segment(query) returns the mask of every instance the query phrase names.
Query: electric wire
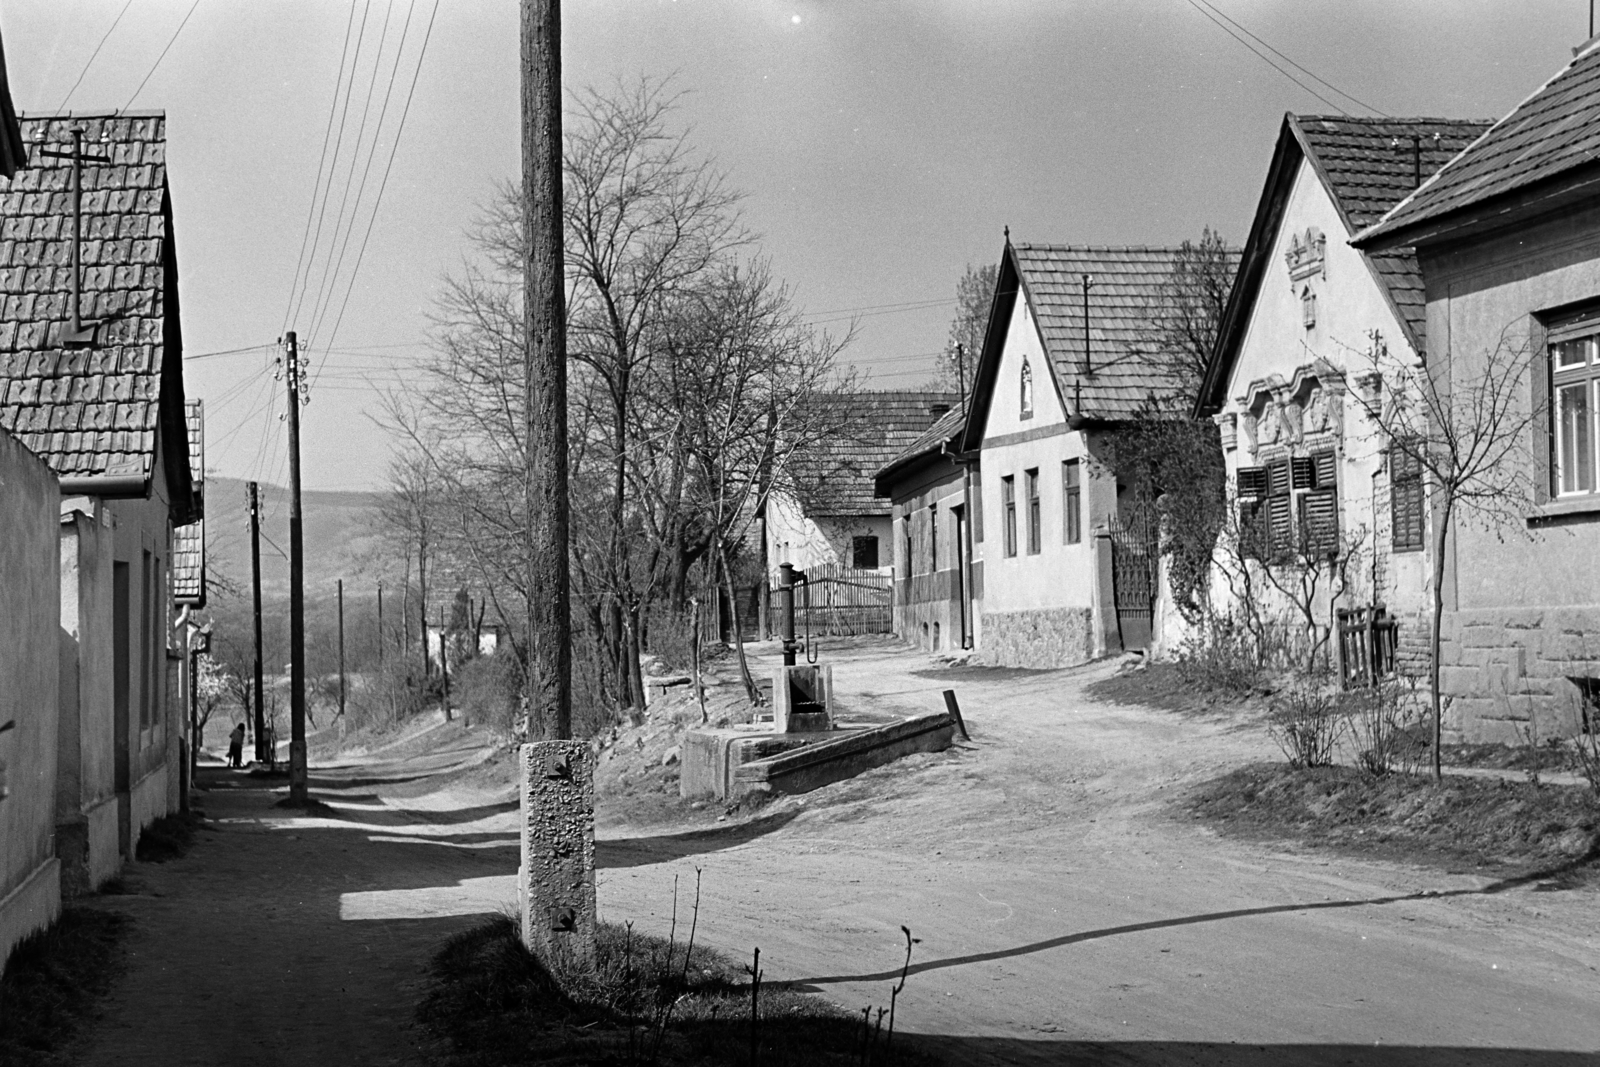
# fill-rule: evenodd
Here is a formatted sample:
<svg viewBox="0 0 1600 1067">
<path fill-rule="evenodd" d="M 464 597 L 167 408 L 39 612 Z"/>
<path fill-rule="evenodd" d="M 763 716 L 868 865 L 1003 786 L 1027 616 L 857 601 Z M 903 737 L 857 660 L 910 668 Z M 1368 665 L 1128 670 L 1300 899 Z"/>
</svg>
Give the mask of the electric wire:
<svg viewBox="0 0 1600 1067">
<path fill-rule="evenodd" d="M 332 348 L 349 302 L 382 201 L 403 134 L 431 37 L 440 1 L 434 0 L 429 20 L 418 55 L 417 61 L 379 188 L 339 312 L 326 342 L 323 361 L 327 361 L 326 350 Z"/>
<path fill-rule="evenodd" d="M 1391 117 L 1389 114 L 1355 97 L 1311 71 L 1277 49 L 1221 10 L 1208 0 L 1199 0 L 1203 5 L 1278 57 L 1330 90 L 1381 117 Z"/>
<path fill-rule="evenodd" d="M 293 322 L 298 316 L 310 283 L 311 264 L 315 262 L 316 250 L 319 246 L 330 194 L 342 147 L 356 71 L 358 69 L 365 28 L 370 12 L 371 0 L 366 0 L 360 25 L 357 32 L 356 50 L 351 62 L 351 75 L 345 86 L 344 102 L 340 109 L 339 127 L 335 139 L 333 159 L 329 166 L 327 186 L 322 195 L 311 247 L 311 261 L 307 264 L 306 274 L 297 296 L 292 290 L 291 295 L 293 306 L 289 321 Z"/>
<path fill-rule="evenodd" d="M 122 8 L 87 60 L 78 77 L 56 110 L 58 113 L 65 112 L 68 104 L 79 87 L 109 38 L 128 10 L 134 0 L 126 0 Z"/>
<path fill-rule="evenodd" d="M 339 245 L 341 229 L 346 232 L 356 224 L 355 213 L 359 205 L 359 193 L 356 207 L 347 215 L 350 194 L 357 170 L 361 164 L 361 148 L 367 133 L 370 107 L 381 70 L 385 42 L 393 7 L 392 0 L 386 6 L 370 77 L 357 127 L 355 143 L 336 215 L 334 232 L 328 245 L 309 318 L 312 326 L 303 332 L 308 339 L 315 333 L 315 326 L 329 293 L 337 288 L 338 280 L 333 268 L 334 254 Z M 374 142 L 378 134 L 374 130 Z"/>
<path fill-rule="evenodd" d="M 346 230 L 333 273 L 336 284 L 342 268 L 354 229 L 354 220 L 358 218 L 382 132 L 405 47 L 415 7 L 416 0 L 410 0 L 391 69 L 388 83 L 375 127 L 371 144 L 358 188 L 356 200 L 351 212 L 352 223 Z M 316 339 L 331 304 L 331 290 L 330 296 L 319 313 L 314 309 L 312 322 L 311 337 Z"/>
<path fill-rule="evenodd" d="M 1185 0 L 1190 6 L 1298 87 L 1314 96 L 1329 107 L 1343 115 L 1348 116 L 1349 111 L 1332 101 L 1296 78 L 1291 73 L 1279 66 L 1209 11 L 1194 0 Z"/>
<path fill-rule="evenodd" d="M 356 0 L 351 0 L 346 29 L 341 49 L 341 57 L 334 93 L 330 105 L 313 191 L 313 196 L 309 206 L 300 249 L 297 259 L 280 334 L 287 330 L 295 292 L 299 284 L 301 269 L 305 262 L 305 257 L 317 204 L 318 192 L 321 188 L 328 147 L 331 139 L 334 117 L 338 107 L 339 91 L 343 81 L 356 5 Z"/>
<path fill-rule="evenodd" d="M 199 5 L 200 0 L 195 0 L 152 66 L 127 102 L 121 110 L 126 111 L 130 109 L 140 93 L 158 68 Z"/>
</svg>

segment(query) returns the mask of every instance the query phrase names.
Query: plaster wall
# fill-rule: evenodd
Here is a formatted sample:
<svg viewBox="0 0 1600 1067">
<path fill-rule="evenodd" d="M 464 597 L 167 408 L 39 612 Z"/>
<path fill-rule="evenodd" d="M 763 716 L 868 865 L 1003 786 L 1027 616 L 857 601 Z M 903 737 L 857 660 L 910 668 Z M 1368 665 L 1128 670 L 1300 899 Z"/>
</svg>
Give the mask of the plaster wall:
<svg viewBox="0 0 1600 1067">
<path fill-rule="evenodd" d="M 1573 678 L 1600 678 L 1600 496 L 1550 502 L 1545 444 L 1539 428 L 1528 429 L 1520 456 L 1532 502 L 1517 505 L 1518 521 L 1496 527 L 1492 517 L 1469 507 L 1451 526 L 1446 559 L 1442 692 L 1453 698 L 1451 727 L 1465 739 L 1505 738 L 1511 724 L 1535 716 L 1547 731 L 1574 728 L 1583 705 Z M 1600 208 L 1593 208 L 1422 255 L 1427 290 L 1429 335 L 1443 358 L 1437 366 L 1446 386 L 1471 382 L 1498 352 L 1522 350 L 1531 357 L 1534 376 L 1545 374 L 1546 361 L 1538 315 L 1600 296 Z M 1520 411 L 1532 411 L 1535 386 L 1531 380 L 1522 394 Z"/>
<path fill-rule="evenodd" d="M 1321 602 L 1318 614 L 1331 619 L 1331 609 L 1381 601 L 1401 622 L 1401 645 L 1412 654 L 1402 663 L 1415 673 L 1425 670 L 1425 651 L 1419 664 L 1416 656 L 1431 613 L 1430 571 L 1425 550 L 1393 550 L 1386 439 L 1362 402 L 1379 403 L 1379 394 L 1365 392 L 1361 381 L 1375 368 L 1370 354 L 1374 330 L 1388 347 L 1389 359 L 1414 366 L 1420 359 L 1363 254 L 1349 245 L 1347 229 L 1330 194 L 1309 162 L 1301 161 L 1227 388 L 1227 398 L 1219 416 L 1230 488 L 1237 470 L 1291 454 L 1305 455 L 1331 447 L 1337 455 L 1339 521 L 1344 538 L 1352 548 L 1349 589 L 1336 606 Z M 1293 382 L 1297 372 L 1309 374 L 1319 361 L 1342 373 L 1342 381 L 1322 382 L 1325 396 L 1341 410 L 1336 424 L 1318 432 L 1308 425 L 1269 444 L 1264 433 L 1251 434 L 1246 420 L 1252 385 Z M 1312 227 L 1326 238 L 1322 271 L 1299 281 L 1292 279 L 1286 259 L 1293 239 L 1303 240 Z M 1315 325 L 1305 326 L 1301 294 L 1308 285 L 1316 296 Z M 1223 607 L 1233 603 L 1233 593 L 1219 577 L 1213 584 L 1213 603 Z M 1290 605 L 1266 590 L 1270 610 L 1287 611 Z"/>
<path fill-rule="evenodd" d="M 57 738 L 59 714 L 58 659 L 60 616 L 58 525 L 59 484 L 50 469 L 9 434 L 0 430 L 0 606 L 0 725 L 15 724 L 0 736 L 0 754 L 10 795 L 0 798 L 0 967 L 18 941 L 51 922 L 59 912 L 60 892 L 54 840 Z"/>
<path fill-rule="evenodd" d="M 787 495 L 774 493 L 767 503 L 768 566 L 775 573 L 779 564 L 787 562 L 802 570 L 815 566 L 852 566 L 852 543 L 855 536 L 872 536 L 878 538 L 879 564 L 876 573 L 889 574 L 893 559 L 890 541 L 892 530 L 890 510 L 886 500 L 882 514 L 854 516 L 806 515 L 797 501 Z"/>
<path fill-rule="evenodd" d="M 895 584 L 893 612 L 895 634 L 927 651 L 949 651 L 979 647 L 982 568 L 962 567 L 966 546 L 954 512 L 965 505 L 963 467 L 945 459 L 912 474 L 895 487 L 893 541 Z M 937 522 L 938 567 L 934 569 L 934 536 L 930 526 Z M 963 594 L 972 604 L 964 625 L 962 607 Z M 971 543 L 972 560 L 980 559 L 981 543 Z M 972 502 L 977 503 L 976 485 Z"/>
<path fill-rule="evenodd" d="M 1094 529 L 1116 513 L 1115 477 L 1093 458 L 1095 441 L 1091 432 L 1068 429 L 1067 414 L 1026 299 L 1014 304 L 993 388 L 981 447 L 983 528 L 983 603 L 981 627 L 985 636 L 984 659 L 1009 665 L 1061 666 L 1084 661 L 1093 654 L 1095 587 Z M 1063 463 L 1071 458 L 1080 460 L 1081 539 L 1072 545 L 1065 542 Z M 1040 551 L 1028 552 L 1026 471 L 1038 470 L 1040 497 Z M 1013 478 L 1016 507 L 1016 553 L 1007 556 L 1004 479 Z M 1032 414 L 1022 411 L 1022 370 L 1025 359 L 1032 375 Z"/>
</svg>

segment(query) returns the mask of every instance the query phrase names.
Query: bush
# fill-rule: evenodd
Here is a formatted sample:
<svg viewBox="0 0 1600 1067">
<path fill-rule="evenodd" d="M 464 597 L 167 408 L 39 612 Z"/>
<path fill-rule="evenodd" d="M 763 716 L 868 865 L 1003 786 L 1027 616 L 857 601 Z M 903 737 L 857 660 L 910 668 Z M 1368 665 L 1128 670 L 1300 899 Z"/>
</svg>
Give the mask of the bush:
<svg viewBox="0 0 1600 1067">
<path fill-rule="evenodd" d="M 1177 652 L 1176 663 L 1180 677 L 1186 685 L 1201 691 L 1245 695 L 1253 689 L 1262 671 L 1258 642 L 1230 615 L 1220 615 L 1209 618 L 1195 637 L 1184 643 Z"/>
<path fill-rule="evenodd" d="M 482 726 L 501 736 L 509 737 L 512 733 L 520 710 L 523 685 L 523 668 L 514 652 L 508 647 L 497 650 L 493 655 L 475 657 L 457 667 L 451 677 L 451 702 L 469 724 Z"/>
<path fill-rule="evenodd" d="M 1334 699 L 1319 689 L 1302 687 L 1289 690 L 1285 695 L 1273 701 L 1269 718 L 1268 733 L 1284 752 L 1291 767 L 1300 768 L 1331 766 L 1339 739 L 1346 729 L 1346 719 L 1337 713 Z"/>
<path fill-rule="evenodd" d="M 1390 680 L 1350 694 L 1349 731 L 1357 766 L 1370 776 L 1381 776 L 1397 770 L 1412 771 L 1420 762 L 1424 745 L 1415 734 L 1426 729 L 1426 711 L 1415 690 L 1415 681 Z"/>
</svg>

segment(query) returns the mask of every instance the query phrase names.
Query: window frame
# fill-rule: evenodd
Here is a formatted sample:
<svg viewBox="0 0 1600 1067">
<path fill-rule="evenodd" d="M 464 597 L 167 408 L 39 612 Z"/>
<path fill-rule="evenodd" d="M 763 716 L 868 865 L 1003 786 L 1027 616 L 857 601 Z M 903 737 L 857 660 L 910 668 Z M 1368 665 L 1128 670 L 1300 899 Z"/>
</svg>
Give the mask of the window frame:
<svg viewBox="0 0 1600 1067">
<path fill-rule="evenodd" d="M 928 516 L 930 573 L 937 574 L 939 570 L 938 508 L 937 503 L 929 503 L 927 510 Z"/>
<path fill-rule="evenodd" d="M 859 570 L 877 570 L 881 559 L 881 552 L 879 538 L 874 534 L 852 535 L 851 544 L 851 563 L 853 568 Z M 871 553 L 872 563 L 868 565 L 862 563 L 862 548 L 867 542 L 871 542 Z"/>
<path fill-rule="evenodd" d="M 1002 513 L 1004 533 L 1003 551 L 1006 558 L 1014 558 L 1017 554 L 1017 535 L 1015 489 L 1015 475 L 1005 475 L 1001 479 Z"/>
<path fill-rule="evenodd" d="M 1073 458 L 1063 461 L 1062 467 L 1063 511 L 1063 544 L 1079 544 L 1082 540 L 1082 458 Z"/>
<path fill-rule="evenodd" d="M 1042 522 L 1039 468 L 1032 468 L 1025 471 L 1025 486 L 1027 493 L 1027 554 L 1038 555 L 1042 550 Z"/>
<path fill-rule="evenodd" d="M 1415 452 L 1423 446 L 1419 435 L 1409 435 L 1401 442 L 1392 443 L 1389 450 L 1390 529 L 1391 551 L 1395 553 L 1425 551 L 1427 539 L 1426 493 L 1423 463 Z M 1415 515 L 1414 521 L 1403 517 L 1408 513 Z"/>
<path fill-rule="evenodd" d="M 1550 330 L 1546 337 L 1544 371 L 1548 383 L 1546 416 L 1549 427 L 1549 492 L 1551 501 L 1572 502 L 1600 500 L 1600 324 L 1589 318 Z M 1583 405 L 1581 433 L 1585 435 L 1581 454 L 1567 455 L 1569 427 L 1562 408 L 1563 393 L 1579 389 Z M 1582 344 L 1587 350 L 1582 361 L 1574 366 L 1561 366 L 1560 353 L 1573 344 Z M 1563 484 L 1569 458 L 1577 461 L 1578 475 L 1587 474 L 1587 484 L 1568 489 Z M 1587 471 L 1581 469 L 1586 459 Z"/>
</svg>

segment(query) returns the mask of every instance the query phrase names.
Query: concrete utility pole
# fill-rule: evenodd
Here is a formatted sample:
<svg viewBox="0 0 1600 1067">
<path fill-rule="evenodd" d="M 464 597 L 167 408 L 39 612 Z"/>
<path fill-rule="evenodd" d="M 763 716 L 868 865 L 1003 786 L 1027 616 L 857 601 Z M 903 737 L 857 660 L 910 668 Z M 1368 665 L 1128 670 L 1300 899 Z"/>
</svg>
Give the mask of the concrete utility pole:
<svg viewBox="0 0 1600 1067">
<path fill-rule="evenodd" d="M 247 484 L 247 505 L 250 518 L 253 613 L 254 627 L 254 724 L 256 744 L 256 759 L 258 763 L 269 763 L 276 756 L 268 750 L 263 699 L 264 695 L 261 606 L 259 485 L 253 481 Z"/>
<path fill-rule="evenodd" d="M 344 608 L 343 585 L 342 578 L 337 580 L 338 624 L 339 695 L 338 715 L 341 723 L 341 732 L 343 729 L 343 719 L 346 707 L 346 679 L 344 637 Z"/>
<path fill-rule="evenodd" d="M 303 545 L 299 433 L 299 410 L 303 400 L 304 384 L 296 333 L 291 330 L 285 334 L 286 349 L 287 412 L 290 489 L 290 588 L 291 732 L 289 802 L 301 806 L 308 800 L 308 782 L 305 732 L 306 718 L 306 692 L 304 630 Z"/>
<path fill-rule="evenodd" d="M 571 737 L 571 669 L 568 552 L 567 417 L 563 229 L 562 121 L 559 0 L 522 0 L 521 17 L 523 187 L 528 251 L 525 264 L 526 428 L 529 456 L 526 501 L 529 533 L 528 672 L 529 735 L 531 739 L 566 739 Z"/>
</svg>

